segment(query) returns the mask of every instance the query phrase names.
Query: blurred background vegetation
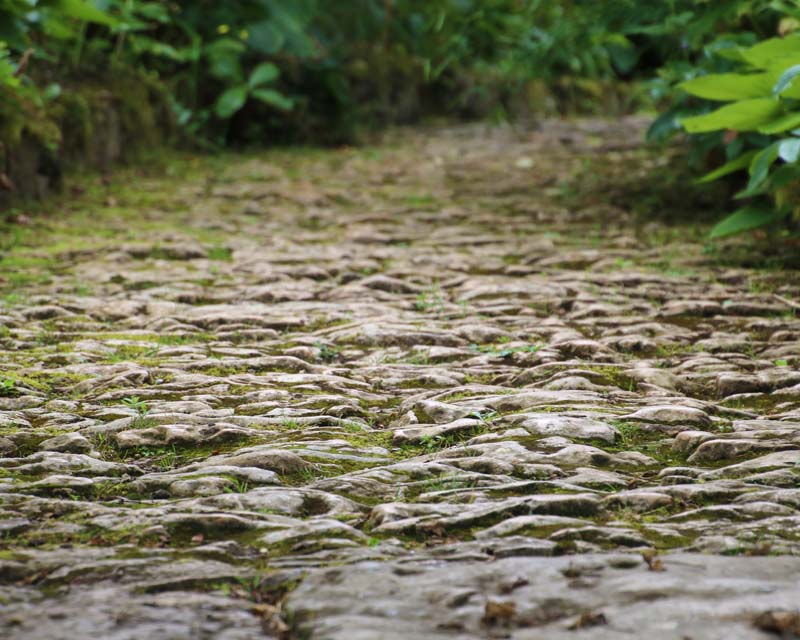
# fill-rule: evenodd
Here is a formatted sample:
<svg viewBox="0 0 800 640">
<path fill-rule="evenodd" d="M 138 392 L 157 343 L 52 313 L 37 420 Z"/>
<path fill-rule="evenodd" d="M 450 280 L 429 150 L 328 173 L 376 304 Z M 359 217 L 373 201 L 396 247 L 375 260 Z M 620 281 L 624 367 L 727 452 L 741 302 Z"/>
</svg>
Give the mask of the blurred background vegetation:
<svg viewBox="0 0 800 640">
<path fill-rule="evenodd" d="M 61 166 L 92 165 L 166 142 L 209 148 L 293 143 L 338 144 L 356 142 L 364 131 L 434 116 L 522 121 L 543 116 L 586 114 L 614 115 L 644 110 L 655 113 L 649 139 L 662 144 L 678 133 L 691 165 L 708 180 L 731 180 L 742 206 L 713 229 L 719 236 L 768 225 L 786 230 L 796 218 L 800 119 L 800 34 L 799 0 L 453 0 L 160 0 L 0 0 L 0 187 L 13 188 L 12 164 L 24 164 L 27 156 L 14 150 L 23 145 L 36 144 L 35 171 L 58 174 Z"/>
</svg>

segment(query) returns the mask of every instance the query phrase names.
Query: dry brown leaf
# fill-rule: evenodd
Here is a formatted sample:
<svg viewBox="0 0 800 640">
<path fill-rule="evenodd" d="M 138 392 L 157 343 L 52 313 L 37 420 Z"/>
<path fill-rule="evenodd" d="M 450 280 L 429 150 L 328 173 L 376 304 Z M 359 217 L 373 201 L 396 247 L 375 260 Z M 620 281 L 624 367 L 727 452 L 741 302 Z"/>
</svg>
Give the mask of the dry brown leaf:
<svg viewBox="0 0 800 640">
<path fill-rule="evenodd" d="M 567 628 L 570 630 L 577 630 L 597 626 L 608 624 L 605 615 L 601 612 L 589 611 L 585 611 Z"/>
<path fill-rule="evenodd" d="M 640 553 L 649 570 L 656 572 L 661 572 L 666 570 L 662 560 L 657 557 L 657 552 L 652 549 L 648 549 Z"/>
<path fill-rule="evenodd" d="M 507 582 L 501 584 L 499 588 L 502 594 L 509 594 L 518 588 L 529 585 L 530 584 L 528 580 L 521 577 L 517 577 L 511 581 Z"/>
<path fill-rule="evenodd" d="M 767 611 L 758 615 L 753 621 L 753 625 L 760 630 L 780 635 L 786 637 L 793 637 L 800 636 L 800 611 Z"/>
<path fill-rule="evenodd" d="M 487 600 L 485 607 L 484 614 L 481 621 L 485 626 L 505 626 L 509 624 L 513 618 L 516 612 L 516 606 L 514 602 L 510 601 L 501 601 Z"/>
</svg>

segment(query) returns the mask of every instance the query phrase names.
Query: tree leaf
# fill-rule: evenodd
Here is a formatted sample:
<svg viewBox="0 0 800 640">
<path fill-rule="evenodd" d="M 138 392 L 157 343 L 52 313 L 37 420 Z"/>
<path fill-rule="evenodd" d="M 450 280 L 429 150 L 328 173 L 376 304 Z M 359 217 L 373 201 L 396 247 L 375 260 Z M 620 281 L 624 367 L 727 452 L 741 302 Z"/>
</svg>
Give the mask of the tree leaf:
<svg viewBox="0 0 800 640">
<path fill-rule="evenodd" d="M 78 20 L 111 26 L 118 25 L 118 20 L 109 14 L 97 8 L 85 0 L 56 0 L 50 4 L 55 7 L 64 15 Z"/>
<path fill-rule="evenodd" d="M 280 74 L 280 70 L 274 63 L 265 62 L 258 65 L 251 73 L 249 77 L 248 83 L 251 88 L 255 88 L 272 82 L 278 78 Z"/>
<path fill-rule="evenodd" d="M 273 55 L 279 52 L 283 48 L 285 41 L 285 36 L 277 26 L 270 21 L 262 21 L 248 26 L 249 35 L 248 44 L 257 52 L 268 55 Z"/>
<path fill-rule="evenodd" d="M 780 133 L 794 128 L 800 125 L 800 112 L 794 112 L 785 114 L 761 126 L 757 129 L 759 133 L 768 134 L 770 135 Z"/>
<path fill-rule="evenodd" d="M 702 183 L 710 182 L 724 176 L 739 170 L 747 168 L 758 151 L 753 150 L 747 152 L 728 162 L 716 169 L 698 179 L 697 182 Z"/>
<path fill-rule="evenodd" d="M 258 88 L 252 91 L 252 96 L 265 103 L 280 110 L 287 111 L 291 111 L 294 106 L 294 101 L 290 98 L 273 89 Z"/>
<path fill-rule="evenodd" d="M 744 193 L 750 194 L 759 188 L 768 177 L 770 168 L 777 159 L 779 151 L 779 142 L 775 142 L 757 153 L 753 158 L 749 167 L 750 180 Z"/>
<path fill-rule="evenodd" d="M 722 129 L 731 129 L 739 131 L 748 131 L 755 130 L 782 114 L 782 108 L 780 102 L 774 98 L 759 98 L 740 101 L 720 108 L 710 113 L 683 119 L 681 123 L 689 133 L 698 133 L 714 131 Z"/>
<path fill-rule="evenodd" d="M 788 214 L 788 210 L 782 209 L 777 209 L 764 205 L 751 205 L 740 209 L 731 214 L 715 226 L 710 233 L 710 238 L 717 238 L 735 234 L 769 225 L 782 219 Z"/>
<path fill-rule="evenodd" d="M 623 74 L 628 74 L 634 69 L 639 59 L 639 53 L 637 49 L 628 38 L 621 34 L 616 33 L 606 36 L 605 45 L 612 62 L 617 71 Z"/>
<path fill-rule="evenodd" d="M 773 95 L 779 95 L 791 87 L 800 73 L 800 64 L 789 67 L 783 72 L 778 80 L 775 84 L 772 90 Z"/>
<path fill-rule="evenodd" d="M 776 61 L 793 57 L 800 58 L 800 38 L 796 35 L 790 35 L 783 38 L 771 38 L 742 51 L 742 57 L 749 63 L 758 68 L 766 69 L 775 65 Z"/>
<path fill-rule="evenodd" d="M 682 118 L 692 115 L 697 112 L 692 109 L 677 105 L 660 114 L 653 122 L 648 129 L 646 136 L 647 142 L 664 142 L 668 137 L 682 129 L 680 122 Z"/>
<path fill-rule="evenodd" d="M 753 158 L 748 169 L 750 176 L 749 182 L 745 189 L 735 194 L 734 199 L 738 200 L 752 197 L 765 193 L 769 185 L 768 179 L 770 175 L 770 169 L 778 157 L 780 141 L 771 144 L 765 147 L 757 153 Z"/>
<path fill-rule="evenodd" d="M 770 187 L 777 199 L 777 193 L 780 189 L 800 180 L 800 166 L 793 164 L 784 164 L 773 171 L 770 177 Z"/>
<path fill-rule="evenodd" d="M 218 117 L 222 119 L 228 119 L 241 109 L 244 105 L 248 96 L 248 89 L 247 85 L 238 85 L 228 89 L 219 96 L 215 104 L 215 112 Z"/>
<path fill-rule="evenodd" d="M 739 100 L 763 97 L 769 95 L 773 88 L 773 81 L 771 75 L 766 73 L 747 74 L 726 73 L 706 75 L 686 81 L 677 86 L 688 93 L 705 99 L 722 101 Z"/>
<path fill-rule="evenodd" d="M 786 138 L 778 142 L 778 156 L 787 163 L 793 163 L 797 161 L 798 157 L 800 157 L 800 138 Z"/>
<path fill-rule="evenodd" d="M 240 60 L 246 49 L 246 45 L 229 38 L 223 38 L 207 45 L 204 49 L 204 54 L 209 64 L 209 73 L 214 77 L 227 83 L 245 81 Z"/>
</svg>

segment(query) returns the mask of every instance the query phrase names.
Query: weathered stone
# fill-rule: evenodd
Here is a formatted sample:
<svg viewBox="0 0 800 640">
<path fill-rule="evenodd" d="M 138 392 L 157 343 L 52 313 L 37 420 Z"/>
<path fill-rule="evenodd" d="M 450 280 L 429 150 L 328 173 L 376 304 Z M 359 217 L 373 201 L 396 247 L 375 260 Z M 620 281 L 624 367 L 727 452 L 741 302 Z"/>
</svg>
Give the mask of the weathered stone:
<svg viewBox="0 0 800 640">
<path fill-rule="evenodd" d="M 556 435 L 576 439 L 598 439 L 613 443 L 619 434 L 614 427 L 605 423 L 595 420 L 580 418 L 561 417 L 552 415 L 543 415 L 538 417 L 531 417 L 522 421 L 520 425 L 533 435 L 549 436 Z"/>
<path fill-rule="evenodd" d="M 701 427 L 710 425 L 711 421 L 708 415 L 704 412 L 698 409 L 682 406 L 655 406 L 641 409 L 631 414 L 622 417 L 622 419 L 646 422 L 695 426 Z"/>
<path fill-rule="evenodd" d="M 40 443 L 39 448 L 45 451 L 54 451 L 70 453 L 89 453 L 92 449 L 92 444 L 84 437 L 78 433 L 69 433 L 44 440 Z"/>
<path fill-rule="evenodd" d="M 36 246 L 18 242 L 0 264 L 0 283 L 16 283 L 0 314 L 3 369 L 0 376 L 0 627 L 10 640 L 69 637 L 242 640 L 256 637 L 363 638 L 623 638 L 761 638 L 777 610 L 796 608 L 800 515 L 800 321 L 787 312 L 800 295 L 795 272 L 720 266 L 693 233 L 662 233 L 657 221 L 638 234 L 629 211 L 605 199 L 633 160 L 648 170 L 653 160 L 626 142 L 642 137 L 644 117 L 614 120 L 548 120 L 535 132 L 477 126 L 403 131 L 381 160 L 351 149 L 282 156 L 230 156 L 212 166 L 200 157 L 179 184 L 157 175 L 137 177 L 148 194 L 144 226 L 119 220 L 124 208 L 105 206 L 87 191 L 92 226 L 67 207 L 54 225 L 37 225 Z M 66 229 L 81 228 L 83 247 L 64 248 Z M 753 249 L 742 244 L 725 259 L 734 262 Z M 570 190 L 594 198 L 561 198 L 565 179 Z M 21 262 L 31 266 L 24 280 L 11 271 Z"/>
<path fill-rule="evenodd" d="M 445 424 L 437 425 L 422 425 L 396 430 L 393 435 L 393 444 L 429 442 L 433 444 L 439 439 L 473 430 L 481 424 L 480 420 L 468 418 L 465 418 Z"/>
</svg>

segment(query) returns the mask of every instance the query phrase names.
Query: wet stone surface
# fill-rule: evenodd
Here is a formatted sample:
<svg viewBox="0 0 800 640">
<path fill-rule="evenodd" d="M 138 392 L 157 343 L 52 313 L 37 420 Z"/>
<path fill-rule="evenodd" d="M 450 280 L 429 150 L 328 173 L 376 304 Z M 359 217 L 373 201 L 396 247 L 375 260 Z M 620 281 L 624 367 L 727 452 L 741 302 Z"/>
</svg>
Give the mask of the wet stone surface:
<svg viewBox="0 0 800 640">
<path fill-rule="evenodd" d="M 12 248 L 0 264 L 4 299 L 0 314 L 0 628 L 8 639 L 343 638 L 626 638 L 765 638 L 798 635 L 796 558 L 800 539 L 800 323 L 789 301 L 800 299 L 799 274 L 722 266 L 696 242 L 652 223 L 644 230 L 631 213 L 607 200 L 579 208 L 564 205 L 564 186 L 589 179 L 592 163 L 637 164 L 641 150 L 612 150 L 619 138 L 636 139 L 645 122 L 633 120 L 551 123 L 534 132 L 467 127 L 391 135 L 381 147 L 201 160 L 184 176 L 145 177 L 110 194 L 92 194 L 42 224 L 37 241 Z"/>
</svg>

